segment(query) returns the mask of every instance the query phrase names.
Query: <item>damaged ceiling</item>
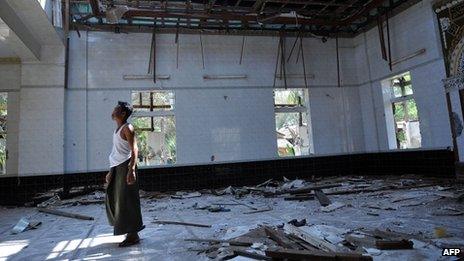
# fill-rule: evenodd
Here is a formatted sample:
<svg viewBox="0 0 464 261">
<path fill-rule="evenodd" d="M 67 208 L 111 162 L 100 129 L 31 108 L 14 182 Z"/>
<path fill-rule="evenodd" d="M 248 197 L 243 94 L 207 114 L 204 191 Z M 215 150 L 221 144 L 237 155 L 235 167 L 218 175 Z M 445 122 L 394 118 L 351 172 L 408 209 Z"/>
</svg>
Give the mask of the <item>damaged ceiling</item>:
<svg viewBox="0 0 464 261">
<path fill-rule="evenodd" d="M 184 1 L 147 0 L 70 0 L 70 13 L 74 29 L 118 31 L 124 30 L 131 31 L 151 31 L 154 25 L 157 30 L 175 31 L 179 29 L 210 31 L 244 34 L 261 34 L 274 31 L 301 32 L 324 36 L 353 36 L 375 25 L 378 17 L 387 15 L 392 16 L 401 11 L 420 1 L 416 0 L 320 0 L 316 1 L 310 0 L 191 0 Z"/>
</svg>

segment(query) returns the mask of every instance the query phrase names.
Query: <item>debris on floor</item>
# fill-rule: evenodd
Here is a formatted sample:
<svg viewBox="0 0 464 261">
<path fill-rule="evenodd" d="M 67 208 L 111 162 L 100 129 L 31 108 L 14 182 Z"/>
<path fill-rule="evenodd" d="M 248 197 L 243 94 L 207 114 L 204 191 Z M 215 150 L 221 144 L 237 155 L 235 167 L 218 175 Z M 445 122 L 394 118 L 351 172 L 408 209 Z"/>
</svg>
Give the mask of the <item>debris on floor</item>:
<svg viewBox="0 0 464 261">
<path fill-rule="evenodd" d="M 212 226 L 210 225 L 201 224 L 195 223 L 184 222 L 176 221 L 160 220 L 156 220 L 152 222 L 156 224 L 160 224 L 181 225 L 187 226 L 204 227 L 209 228 Z"/>
<path fill-rule="evenodd" d="M 22 217 L 24 218 L 21 218 L 11 231 L 11 234 L 17 234 L 25 231 L 29 229 L 35 229 L 39 227 L 42 223 L 43 222 L 37 221 L 30 221 L 26 218 Z"/>
<path fill-rule="evenodd" d="M 464 222 L 461 218 L 464 208 L 463 195 L 464 185 L 445 180 L 408 175 L 403 177 L 391 177 L 387 179 L 367 177 L 334 177 L 306 180 L 301 179 L 267 180 L 255 186 L 230 187 L 209 190 L 169 192 L 140 191 L 144 223 L 149 224 L 140 234 L 150 249 L 162 242 L 161 249 L 180 246 L 174 251 L 169 251 L 163 260 L 173 259 L 170 254 L 180 255 L 186 260 L 226 259 L 243 260 L 247 258 L 263 260 L 282 259 L 318 259 L 331 260 L 348 259 L 352 260 L 391 259 L 414 260 L 427 258 L 433 260 L 441 258 L 441 247 L 464 247 Z M 104 202 L 105 194 L 98 190 L 72 198 L 62 199 L 55 192 L 40 196 L 43 200 L 37 208 L 23 208 L 35 215 L 33 219 L 42 222 L 42 229 L 51 229 L 51 222 L 72 222 L 55 216 L 73 217 L 83 228 L 87 225 L 101 224 L 99 229 L 111 234 L 111 227 L 106 223 Z M 29 218 L 19 222 L 15 231 L 32 233 L 26 225 L 31 223 Z M 19 234 L 11 234 L 7 240 L 14 240 Z M 31 246 L 22 250 L 26 252 L 35 248 Z M 10 224 L 8 228 L 9 232 L 15 224 Z M 98 233 L 91 230 L 84 233 Z M 84 253 L 75 256 L 85 257 Z M 14 218 L 19 220 L 24 215 Z"/>
<path fill-rule="evenodd" d="M 38 208 L 37 208 L 39 212 L 41 212 L 54 215 L 66 217 L 79 219 L 86 220 L 94 220 L 94 218 L 90 216 L 83 215 L 75 213 L 71 213 L 55 209 L 46 208 L 42 208 L 40 207 Z"/>
<path fill-rule="evenodd" d="M 431 241 L 414 235 L 378 230 L 371 231 L 361 230 L 350 230 L 324 225 L 307 224 L 305 219 L 292 219 L 286 223 L 282 229 L 280 225 L 270 226 L 262 224 L 242 235 L 223 241 L 214 241 L 203 239 L 196 240 L 196 242 L 210 243 L 207 248 L 203 248 L 200 252 L 205 253 L 208 257 L 216 259 L 229 259 L 240 256 L 261 260 L 282 259 L 300 259 L 323 258 L 327 260 L 335 260 L 347 258 L 351 260 L 372 260 L 373 256 L 381 255 L 385 251 L 390 251 L 406 249 L 414 249 L 415 243 L 420 247 L 426 247 Z M 419 183 L 412 179 L 392 181 L 382 180 L 372 180 L 360 178 L 352 178 L 340 183 L 336 182 L 330 183 L 326 181 L 321 184 L 307 182 L 299 179 L 292 181 L 286 179 L 283 183 L 272 183 L 272 179 L 255 187 L 246 187 L 250 195 L 260 194 L 266 197 L 277 197 L 288 194 L 293 196 L 285 196 L 284 200 L 295 200 L 300 201 L 317 199 L 321 206 L 319 210 L 323 213 L 329 213 L 345 207 L 354 207 L 350 202 L 333 201 L 326 195 L 339 195 L 356 194 L 360 197 L 364 197 L 368 193 L 378 193 L 374 195 L 380 200 L 368 200 L 364 204 L 360 204 L 356 207 L 376 209 L 382 211 L 389 211 L 426 205 L 441 199 L 458 199 L 461 194 L 439 190 L 439 194 L 429 191 L 416 191 L 415 188 L 436 188 L 442 181 L 430 179 L 423 183 Z M 449 215 L 460 215 L 462 211 L 448 207 L 442 209 L 450 211 Z M 380 216 L 380 212 L 366 211 L 367 215 Z M 234 188 L 227 187 L 226 191 L 238 191 Z M 395 221 L 391 223 L 401 225 L 402 221 Z M 431 215 L 437 215 L 436 211 Z"/>
<path fill-rule="evenodd" d="M 43 208 L 48 207 L 48 206 L 57 204 L 61 199 L 60 198 L 58 195 L 54 195 L 54 196 L 43 202 L 38 204 L 37 207 L 39 207 Z"/>
<path fill-rule="evenodd" d="M 199 192 L 194 192 L 190 193 L 184 192 L 176 192 L 176 194 L 175 195 L 171 195 L 172 198 L 177 199 L 183 199 L 196 197 L 200 197 L 201 195 L 201 193 Z"/>
<path fill-rule="evenodd" d="M 321 209 L 322 212 L 331 212 L 340 208 L 345 207 L 345 204 L 340 202 L 335 202 L 333 203 L 332 203 L 326 206 L 322 206 Z"/>
</svg>

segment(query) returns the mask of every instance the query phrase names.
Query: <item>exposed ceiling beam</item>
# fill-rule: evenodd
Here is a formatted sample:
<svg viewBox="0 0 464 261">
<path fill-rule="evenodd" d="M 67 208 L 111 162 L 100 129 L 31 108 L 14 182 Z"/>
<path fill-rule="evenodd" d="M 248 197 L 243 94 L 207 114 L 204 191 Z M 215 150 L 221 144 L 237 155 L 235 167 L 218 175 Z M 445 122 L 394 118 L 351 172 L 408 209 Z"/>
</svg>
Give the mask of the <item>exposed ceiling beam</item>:
<svg viewBox="0 0 464 261">
<path fill-rule="evenodd" d="M 16 13 L 6 1 L 0 1 L 0 40 L 4 41 L 14 52 L 24 60 L 28 60 L 33 59 L 39 60 L 41 51 L 41 45 L 39 41 L 29 29 L 17 15 Z"/>
<path fill-rule="evenodd" d="M 330 0 L 237 0 L 232 2 L 211 0 L 188 0 L 170 1 L 168 9 L 166 0 L 139 0 L 135 6 L 133 0 L 86 0 L 91 4 L 93 12 L 100 13 L 96 17 L 101 20 L 105 14 L 100 10 L 100 6 L 111 3 L 122 5 L 126 5 L 131 9 L 123 15 L 123 19 L 142 22 L 131 24 L 142 27 L 141 23 L 152 21 L 156 19 L 163 22 L 168 27 L 177 20 L 180 26 L 198 27 L 202 28 L 215 27 L 226 29 L 225 27 L 243 30 L 247 27 L 254 29 L 273 30 L 284 26 L 292 30 L 301 25 L 307 30 L 326 31 L 328 35 L 337 32 L 344 32 L 352 34 L 361 30 L 366 25 L 366 21 L 370 22 L 373 15 L 378 15 L 371 11 L 384 5 L 388 0 L 348 0 L 342 1 Z M 85 23 L 94 26 L 96 22 L 88 21 L 78 21 L 78 23 Z M 398 0 L 395 2 L 413 2 L 417 0 Z M 289 14 L 295 11 L 299 16 Z M 82 2 L 84 0 L 70 0 L 71 2 L 76 1 Z"/>
<path fill-rule="evenodd" d="M 244 21 L 253 22 L 257 22 L 258 16 L 255 14 L 240 14 L 232 12 L 215 12 L 210 14 L 203 12 L 192 13 L 168 12 L 154 11 L 150 10 L 136 9 L 132 9 L 124 14 L 123 18 L 147 17 L 154 18 L 174 18 L 197 19 L 208 19 L 227 20 Z M 328 21 L 320 19 L 304 18 L 298 18 L 298 24 L 309 25 L 339 25 L 339 23 L 335 21 Z M 272 24 L 296 24 L 295 18 L 291 17 L 281 17 L 277 17 L 268 23 Z"/>
<path fill-rule="evenodd" d="M 386 1 L 384 0 L 371 0 L 371 1 L 367 3 L 359 10 L 352 15 L 342 20 L 342 23 L 346 25 L 354 22 L 365 15 L 367 15 L 370 11 L 379 7 Z"/>
</svg>

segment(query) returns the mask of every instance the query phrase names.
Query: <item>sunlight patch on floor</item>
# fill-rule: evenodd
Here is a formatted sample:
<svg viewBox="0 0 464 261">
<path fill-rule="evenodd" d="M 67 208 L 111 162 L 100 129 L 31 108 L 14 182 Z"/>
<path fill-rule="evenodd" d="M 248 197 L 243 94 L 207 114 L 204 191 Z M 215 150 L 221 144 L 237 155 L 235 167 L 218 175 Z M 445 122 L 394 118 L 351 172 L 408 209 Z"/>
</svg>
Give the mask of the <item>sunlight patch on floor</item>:
<svg viewBox="0 0 464 261">
<path fill-rule="evenodd" d="M 28 246 L 29 242 L 29 240 L 14 240 L 10 241 L 2 242 L 0 244 L 0 261 L 7 260 L 9 256 L 13 255 L 19 252 L 24 248 Z"/>
<path fill-rule="evenodd" d="M 78 249 L 84 249 L 89 247 L 93 247 L 104 244 L 109 243 L 117 243 L 122 241 L 124 237 L 122 236 L 114 236 L 110 234 L 101 234 L 91 238 L 80 239 L 66 240 L 58 242 L 56 246 L 55 246 L 50 254 L 46 259 L 48 260 L 57 258 L 69 253 Z M 96 254 L 93 259 L 97 258 L 101 258 L 111 256 L 106 254 L 101 255 Z"/>
</svg>

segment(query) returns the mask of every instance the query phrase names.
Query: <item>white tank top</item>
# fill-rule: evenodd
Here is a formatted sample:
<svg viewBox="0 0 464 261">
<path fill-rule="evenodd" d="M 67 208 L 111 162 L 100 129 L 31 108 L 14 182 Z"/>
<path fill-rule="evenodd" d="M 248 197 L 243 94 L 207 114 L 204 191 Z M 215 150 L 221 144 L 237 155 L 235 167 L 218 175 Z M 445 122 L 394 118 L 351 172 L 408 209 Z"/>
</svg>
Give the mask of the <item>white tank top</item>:
<svg viewBox="0 0 464 261">
<path fill-rule="evenodd" d="M 124 140 L 121 136 L 121 131 L 127 124 L 127 123 L 123 125 L 118 129 L 118 130 L 113 133 L 113 145 L 111 153 L 109 156 L 110 168 L 118 165 L 126 161 L 131 158 L 131 150 L 128 141 Z"/>
</svg>

